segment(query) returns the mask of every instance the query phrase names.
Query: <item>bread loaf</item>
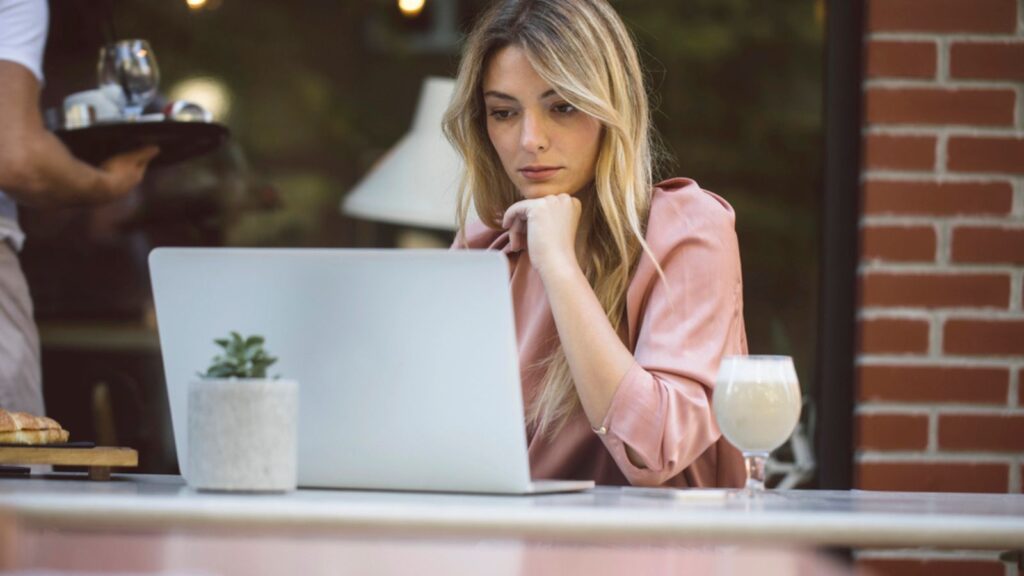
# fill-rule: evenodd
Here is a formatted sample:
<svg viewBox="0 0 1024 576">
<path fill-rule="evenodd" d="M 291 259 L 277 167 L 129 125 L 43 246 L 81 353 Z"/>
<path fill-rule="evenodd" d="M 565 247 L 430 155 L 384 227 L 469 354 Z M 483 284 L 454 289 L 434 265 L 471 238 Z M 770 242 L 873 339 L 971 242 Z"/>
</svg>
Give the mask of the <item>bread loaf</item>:
<svg viewBox="0 0 1024 576">
<path fill-rule="evenodd" d="M 0 408 L 0 443 L 5 444 L 38 445 L 43 444 L 66 443 L 70 433 L 65 430 L 53 419 L 43 416 L 37 416 L 20 412 L 11 412 Z"/>
</svg>

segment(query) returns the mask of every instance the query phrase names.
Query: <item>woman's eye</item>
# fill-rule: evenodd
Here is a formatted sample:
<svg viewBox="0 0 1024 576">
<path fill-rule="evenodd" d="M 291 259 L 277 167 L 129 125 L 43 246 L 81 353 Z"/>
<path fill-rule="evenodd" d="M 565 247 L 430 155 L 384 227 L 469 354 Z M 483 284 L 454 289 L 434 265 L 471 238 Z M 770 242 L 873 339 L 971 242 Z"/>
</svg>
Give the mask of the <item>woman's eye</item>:
<svg viewBox="0 0 1024 576">
<path fill-rule="evenodd" d="M 569 114 L 574 112 L 577 110 L 576 107 L 571 104 L 567 103 L 562 103 L 554 106 L 553 108 L 557 113 L 562 114 Z"/>
<path fill-rule="evenodd" d="M 500 121 L 509 119 L 514 113 L 510 110 L 501 109 L 497 109 L 491 111 L 489 115 L 496 120 Z"/>
</svg>

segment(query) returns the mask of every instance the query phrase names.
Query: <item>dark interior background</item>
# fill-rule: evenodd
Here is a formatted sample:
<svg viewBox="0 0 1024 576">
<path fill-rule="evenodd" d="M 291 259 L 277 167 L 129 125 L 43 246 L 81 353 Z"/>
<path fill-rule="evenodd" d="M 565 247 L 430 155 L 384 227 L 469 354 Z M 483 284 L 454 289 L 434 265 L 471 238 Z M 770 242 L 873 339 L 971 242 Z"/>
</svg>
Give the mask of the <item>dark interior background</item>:
<svg viewBox="0 0 1024 576">
<path fill-rule="evenodd" d="M 146 38 L 156 53 L 162 74 L 161 97 L 170 97 L 189 84 L 217 94 L 224 105 L 218 119 L 231 129 L 229 144 L 210 156 L 151 172 L 132 198 L 100 208 L 23 213 L 29 238 L 23 257 L 41 328 L 47 410 L 78 438 L 139 448 L 141 472 L 176 471 L 146 264 L 147 251 L 157 246 L 393 246 L 400 227 L 345 218 L 337 208 L 344 195 L 409 127 L 423 79 L 429 75 L 452 76 L 456 70 L 460 35 L 486 3 L 478 0 L 429 0 L 418 17 L 402 16 L 395 0 L 309 1 L 292 3 L 263 0 L 210 0 L 199 10 L 184 2 L 51 0 L 51 32 L 46 53 L 44 107 L 58 107 L 66 94 L 96 87 L 96 55 L 105 38 Z M 686 175 L 726 198 L 737 210 L 744 271 L 746 317 L 751 353 L 793 354 L 807 395 L 814 394 L 818 292 L 819 232 L 823 151 L 822 102 L 824 11 L 822 0 L 796 0 L 768 3 L 751 0 L 689 0 L 685 2 L 613 1 L 634 32 L 648 71 L 655 107 L 654 120 L 672 160 L 661 175 Z"/>
</svg>

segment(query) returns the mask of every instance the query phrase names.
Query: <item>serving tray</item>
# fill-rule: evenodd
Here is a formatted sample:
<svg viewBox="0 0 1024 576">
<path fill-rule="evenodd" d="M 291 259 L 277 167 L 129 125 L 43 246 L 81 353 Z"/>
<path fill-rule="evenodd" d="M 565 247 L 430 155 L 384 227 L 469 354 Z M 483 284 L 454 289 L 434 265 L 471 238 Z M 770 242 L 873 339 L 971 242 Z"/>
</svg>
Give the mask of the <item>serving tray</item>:
<svg viewBox="0 0 1024 576">
<path fill-rule="evenodd" d="M 93 165 L 98 165 L 112 156 L 148 145 L 160 146 L 160 154 L 152 160 L 151 165 L 155 166 L 175 164 L 214 151 L 228 138 L 229 132 L 226 126 L 212 122 L 191 122 L 162 120 L 152 121 L 101 123 L 81 128 L 55 130 L 54 133 L 76 157 Z"/>
</svg>

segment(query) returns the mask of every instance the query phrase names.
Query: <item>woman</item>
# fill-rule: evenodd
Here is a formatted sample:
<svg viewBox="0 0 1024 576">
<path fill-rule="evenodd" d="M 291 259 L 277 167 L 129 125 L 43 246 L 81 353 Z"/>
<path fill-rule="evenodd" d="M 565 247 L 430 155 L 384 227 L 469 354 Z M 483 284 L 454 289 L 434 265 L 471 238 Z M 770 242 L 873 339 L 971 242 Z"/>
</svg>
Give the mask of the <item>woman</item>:
<svg viewBox="0 0 1024 576">
<path fill-rule="evenodd" d="M 598 484 L 660 486 L 742 486 L 746 476 L 740 454 L 722 437 L 712 415 L 711 398 L 716 370 L 723 354 L 746 354 L 739 257 L 732 208 L 723 200 L 681 177 L 652 185 L 652 132 L 642 73 L 636 49 L 620 18 L 605 0 L 499 0 L 483 16 L 467 39 L 454 95 L 444 121 L 445 132 L 465 160 L 456 247 L 502 250 L 509 255 L 532 472 L 536 478 L 594 479 Z M 481 221 L 466 223 L 471 200 Z"/>
</svg>

